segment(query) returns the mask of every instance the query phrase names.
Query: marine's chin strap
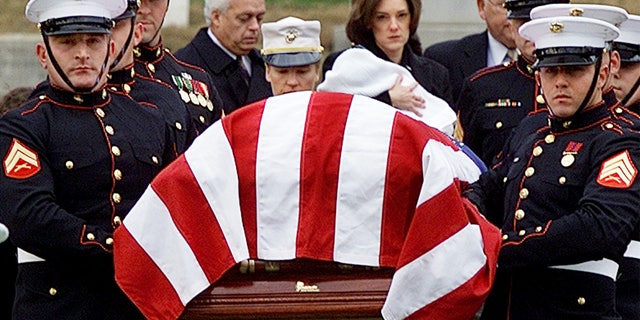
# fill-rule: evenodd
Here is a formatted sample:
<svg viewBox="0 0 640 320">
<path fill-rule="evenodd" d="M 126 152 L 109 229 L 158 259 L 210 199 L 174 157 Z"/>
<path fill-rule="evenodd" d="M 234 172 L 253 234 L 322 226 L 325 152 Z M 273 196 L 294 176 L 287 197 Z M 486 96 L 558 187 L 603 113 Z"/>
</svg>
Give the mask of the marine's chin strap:
<svg viewBox="0 0 640 320">
<path fill-rule="evenodd" d="M 104 60 L 99 74 L 94 83 L 92 87 L 88 88 L 79 88 L 75 87 L 66 74 L 62 69 L 58 63 L 52 52 L 49 41 L 49 36 L 43 34 L 44 43 L 50 60 L 56 70 L 62 79 L 74 92 L 83 93 L 88 93 L 93 91 L 99 83 L 101 79 L 106 71 L 109 60 L 109 47 L 111 36 L 108 36 L 107 47 L 107 53 Z"/>
<path fill-rule="evenodd" d="M 126 41 L 124 45 L 114 60 L 108 70 L 112 70 L 117 66 L 124 56 L 130 44 L 133 39 L 133 36 L 135 28 L 135 16 L 129 19 L 131 19 L 131 25 L 127 40 Z"/>
<path fill-rule="evenodd" d="M 579 114 L 587 105 L 589 102 L 596 88 L 598 78 L 600 73 L 600 69 L 602 65 L 602 54 L 600 54 L 600 56 L 596 59 L 594 72 L 594 76 L 588 92 L 580 106 L 574 114 L 575 115 Z"/>
<path fill-rule="evenodd" d="M 167 12 L 168 12 L 169 5 L 169 1 L 168 0 L 167 11 L 165 11 L 165 15 L 164 15 L 162 20 L 159 26 L 151 39 L 156 39 L 158 36 L 165 21 Z"/>
</svg>

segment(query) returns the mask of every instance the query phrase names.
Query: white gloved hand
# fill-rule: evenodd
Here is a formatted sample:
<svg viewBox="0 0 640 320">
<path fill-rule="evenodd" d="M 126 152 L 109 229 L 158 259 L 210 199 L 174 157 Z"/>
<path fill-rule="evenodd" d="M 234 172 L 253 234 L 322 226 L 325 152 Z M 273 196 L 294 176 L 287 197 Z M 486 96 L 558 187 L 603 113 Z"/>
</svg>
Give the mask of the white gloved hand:
<svg viewBox="0 0 640 320">
<path fill-rule="evenodd" d="M 0 243 L 1 243 L 7 240 L 9 236 L 9 231 L 8 229 L 4 224 L 0 223 Z"/>
</svg>

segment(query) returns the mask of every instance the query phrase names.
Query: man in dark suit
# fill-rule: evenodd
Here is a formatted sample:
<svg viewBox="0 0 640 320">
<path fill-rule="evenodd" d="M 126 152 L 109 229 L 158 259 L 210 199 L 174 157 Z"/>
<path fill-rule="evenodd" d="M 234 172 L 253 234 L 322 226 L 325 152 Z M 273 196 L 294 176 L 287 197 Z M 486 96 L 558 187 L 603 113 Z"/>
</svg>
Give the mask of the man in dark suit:
<svg viewBox="0 0 640 320">
<path fill-rule="evenodd" d="M 503 6 L 505 0 L 477 0 L 478 11 L 481 18 L 486 22 L 487 28 L 484 32 L 474 34 L 455 40 L 450 40 L 434 44 L 425 49 L 424 56 L 435 60 L 446 67 L 449 71 L 452 94 L 455 102 L 458 97 L 465 79 L 481 68 L 503 63 L 509 52 L 514 52 L 515 45 L 506 16 L 506 10 Z M 453 106 L 456 111 L 458 106 Z M 507 50 L 512 47 L 512 51 Z"/>
<path fill-rule="evenodd" d="M 184 61 L 201 67 L 210 73 L 222 99 L 226 115 L 244 105 L 272 96 L 270 84 L 266 81 L 264 61 L 255 47 L 259 38 L 260 27 L 266 8 L 264 0 L 234 0 L 218 1 L 206 0 L 204 10 L 208 27 L 202 28 L 188 45 L 176 52 L 175 56 Z"/>
<path fill-rule="evenodd" d="M 462 132 L 461 138 L 464 143 L 478 154 L 487 166 L 491 166 L 497 161 L 501 161 L 500 153 L 509 136 L 526 115 L 531 113 L 548 111 L 544 99 L 540 92 L 540 87 L 535 78 L 535 71 L 532 65 L 536 60 L 534 43 L 523 38 L 518 32 L 519 27 L 530 20 L 530 13 L 534 8 L 543 6 L 551 3 L 560 4 L 569 2 L 569 0 L 506 0 L 504 7 L 508 10 L 507 17 L 511 24 L 511 30 L 520 55 L 515 62 L 506 63 L 481 69 L 463 81 L 462 88 L 457 101 L 459 125 L 458 133 Z"/>
</svg>

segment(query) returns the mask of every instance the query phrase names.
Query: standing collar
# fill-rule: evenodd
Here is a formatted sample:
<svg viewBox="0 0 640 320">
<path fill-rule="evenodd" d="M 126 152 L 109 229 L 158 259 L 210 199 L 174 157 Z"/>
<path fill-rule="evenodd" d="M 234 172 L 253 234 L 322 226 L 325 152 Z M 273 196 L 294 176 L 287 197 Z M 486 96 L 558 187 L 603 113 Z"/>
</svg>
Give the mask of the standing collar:
<svg viewBox="0 0 640 320">
<path fill-rule="evenodd" d="M 108 75 L 108 86 L 114 90 L 123 92 L 127 93 L 131 90 L 131 86 L 134 82 L 135 72 L 133 64 L 126 67 L 121 70 L 113 72 Z"/>
<path fill-rule="evenodd" d="M 532 66 L 534 62 L 532 61 L 528 61 L 525 56 L 521 54 L 521 55 L 518 56 L 518 59 L 516 63 L 518 68 L 522 73 L 527 75 L 534 79 L 535 76 L 535 71 L 532 67 Z"/>
<path fill-rule="evenodd" d="M 607 103 L 603 100 L 596 105 L 584 110 L 570 118 L 558 118 L 551 116 L 549 118 L 549 122 L 552 132 L 560 133 L 565 131 L 576 130 L 587 127 L 610 116 L 608 109 Z"/>
<path fill-rule="evenodd" d="M 137 46 L 134 50 L 134 54 L 135 58 L 147 62 L 155 62 L 162 59 L 163 55 L 164 57 L 163 42 L 161 38 L 159 42 L 156 46 L 150 47 L 151 46 L 141 45 Z"/>
<path fill-rule="evenodd" d="M 108 92 L 104 89 L 98 90 L 94 92 L 88 93 L 75 93 L 70 91 L 66 91 L 52 86 L 43 93 L 49 97 L 53 100 L 60 103 L 68 106 L 87 107 L 91 107 L 104 104 L 108 101 L 109 97 Z"/>
</svg>

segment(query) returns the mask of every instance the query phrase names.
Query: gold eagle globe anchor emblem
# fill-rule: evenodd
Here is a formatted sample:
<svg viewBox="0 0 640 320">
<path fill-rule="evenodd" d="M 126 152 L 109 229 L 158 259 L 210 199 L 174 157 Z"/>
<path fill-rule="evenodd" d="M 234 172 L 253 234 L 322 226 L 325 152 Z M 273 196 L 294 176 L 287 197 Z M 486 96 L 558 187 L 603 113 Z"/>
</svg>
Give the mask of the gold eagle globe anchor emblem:
<svg viewBox="0 0 640 320">
<path fill-rule="evenodd" d="M 584 9 L 580 8 L 572 8 L 570 11 L 570 16 L 577 16 L 579 17 L 584 15 Z"/>
<path fill-rule="evenodd" d="M 558 22 L 555 22 L 550 24 L 550 31 L 554 33 L 559 33 L 564 29 L 564 25 L 563 24 Z"/>
<path fill-rule="evenodd" d="M 298 37 L 298 33 L 297 31 L 292 29 L 292 30 L 287 31 L 287 32 L 285 35 L 285 39 L 286 43 L 290 44 L 291 43 Z"/>
</svg>

